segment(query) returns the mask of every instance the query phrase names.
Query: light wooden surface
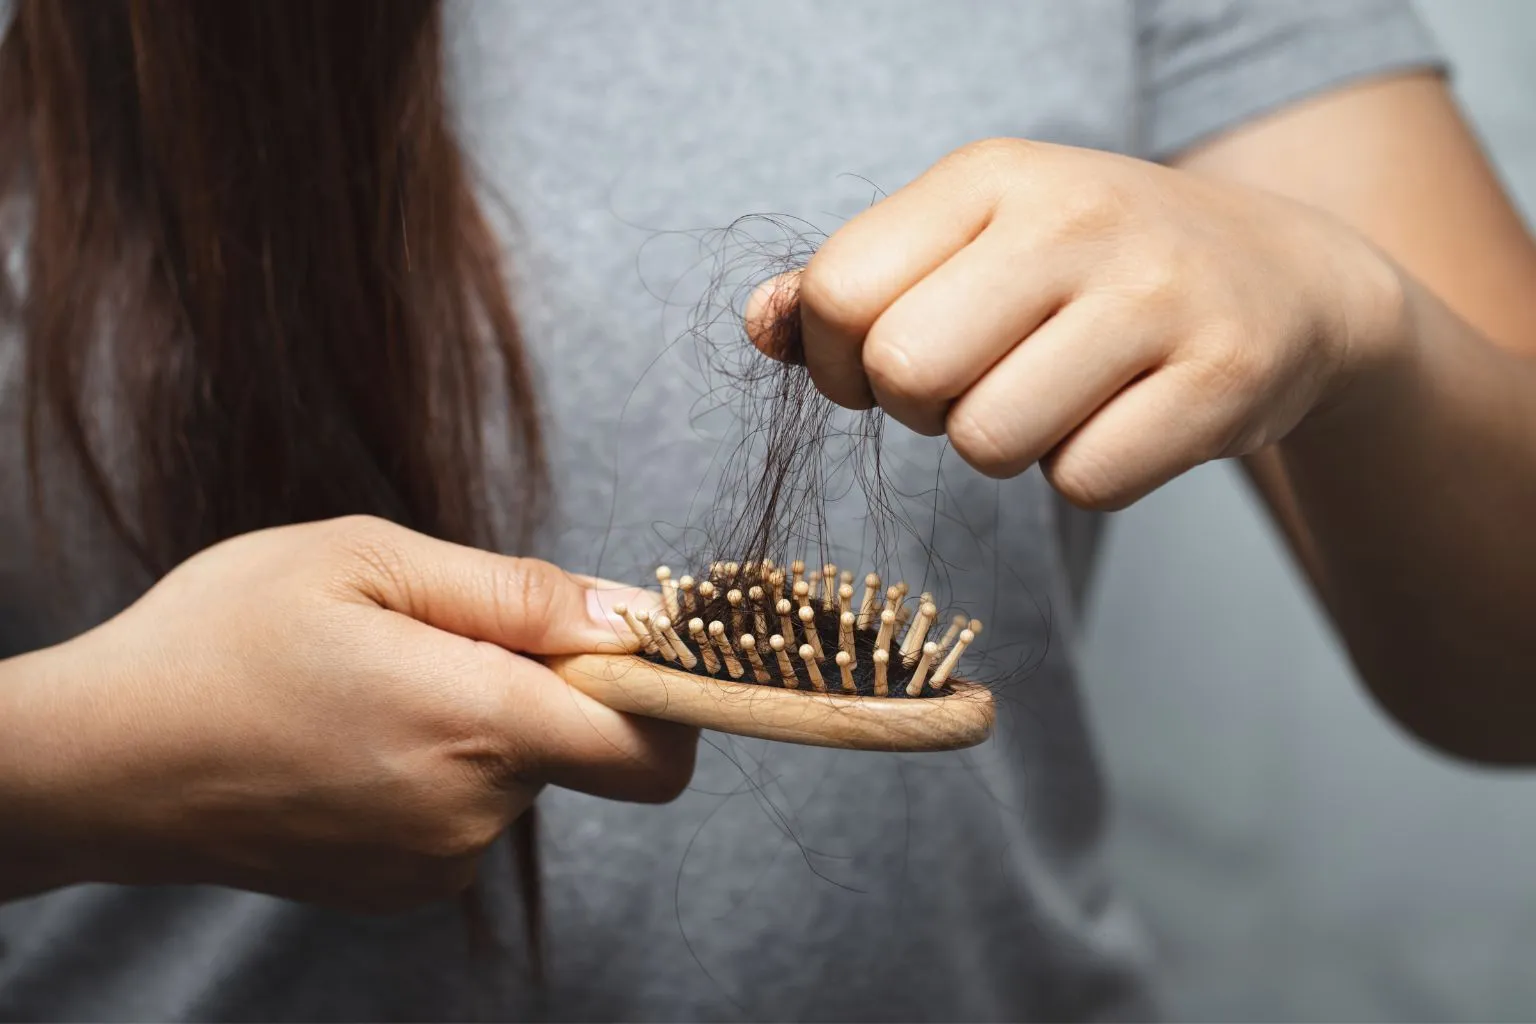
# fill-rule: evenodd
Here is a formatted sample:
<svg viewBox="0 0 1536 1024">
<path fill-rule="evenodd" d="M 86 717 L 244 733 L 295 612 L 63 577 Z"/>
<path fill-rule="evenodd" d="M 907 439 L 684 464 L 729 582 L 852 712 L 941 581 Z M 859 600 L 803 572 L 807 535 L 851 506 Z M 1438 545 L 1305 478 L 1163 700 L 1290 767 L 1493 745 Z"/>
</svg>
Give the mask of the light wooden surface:
<svg viewBox="0 0 1536 1024">
<path fill-rule="evenodd" d="M 836 748 L 915 752 L 960 749 L 983 742 L 992 732 L 995 710 L 991 694 L 985 687 L 957 680 L 950 683 L 955 693 L 941 697 L 906 699 L 867 697 L 782 688 L 688 674 L 628 655 L 585 654 L 548 659 L 549 667 L 570 685 L 616 710 L 749 737 Z"/>
</svg>

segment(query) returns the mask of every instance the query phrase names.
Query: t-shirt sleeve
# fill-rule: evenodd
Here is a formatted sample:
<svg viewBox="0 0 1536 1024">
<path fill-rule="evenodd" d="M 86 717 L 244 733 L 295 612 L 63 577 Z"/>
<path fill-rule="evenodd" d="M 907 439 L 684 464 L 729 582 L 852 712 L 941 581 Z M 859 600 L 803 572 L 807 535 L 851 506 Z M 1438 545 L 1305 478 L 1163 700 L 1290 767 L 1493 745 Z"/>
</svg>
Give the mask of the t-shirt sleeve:
<svg viewBox="0 0 1536 1024">
<path fill-rule="evenodd" d="M 1408 0 L 1135 0 L 1142 79 L 1140 122 L 1141 156 L 1164 161 L 1198 142 L 1291 103 L 1362 78 L 1409 70 L 1447 70 L 1442 52 Z"/>
</svg>

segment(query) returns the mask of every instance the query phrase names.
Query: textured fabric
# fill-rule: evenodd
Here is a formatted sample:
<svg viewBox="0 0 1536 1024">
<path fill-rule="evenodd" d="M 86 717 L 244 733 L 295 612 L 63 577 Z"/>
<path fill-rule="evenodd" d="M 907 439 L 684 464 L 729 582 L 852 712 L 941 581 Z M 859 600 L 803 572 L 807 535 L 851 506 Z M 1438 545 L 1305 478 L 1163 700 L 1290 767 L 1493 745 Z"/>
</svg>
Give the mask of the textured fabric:
<svg viewBox="0 0 1536 1024">
<path fill-rule="evenodd" d="M 1146 1016 L 1147 948 L 1098 864 L 1106 802 L 1072 675 L 1071 610 L 1056 504 L 1036 473 L 1002 485 L 969 472 L 937 442 L 890 430 L 885 465 L 944 566 L 908 542 L 882 568 L 953 597 L 987 621 L 984 654 L 1009 674 L 996 739 L 971 752 L 909 757 L 817 750 L 708 736 L 691 790 L 669 807 L 629 807 L 553 790 L 542 799 L 549 969 L 541 988 L 524 975 L 506 850 L 492 850 L 484 873 L 510 949 L 504 963 L 473 962 L 455 905 L 370 920 L 223 889 L 79 887 L 0 907 L 0 1019 L 188 1019 L 1084 1019 Z M 754 211 L 799 216 L 826 230 L 968 140 L 1010 134 L 1160 156 L 1278 104 L 1357 75 L 1432 62 L 1434 53 L 1405 7 L 1357 0 L 1251 3 L 1018 0 L 1008 3 L 485 3 L 453 7 L 455 84 L 467 140 L 490 187 L 511 205 L 519 311 L 545 383 L 559 508 L 538 552 L 571 569 L 638 580 L 688 542 L 732 428 L 684 338 L 688 310 L 709 284 L 715 229 Z M 56 597 L 30 555 L 13 442 L 0 447 L 0 655 L 70 636 L 123 606 L 142 588 L 84 508 L 64 527 L 98 570 L 99 591 Z M 860 507 L 833 507 L 838 562 L 863 566 L 869 551 Z M 16 438 L 15 364 L 0 343 L 0 432 Z"/>
</svg>

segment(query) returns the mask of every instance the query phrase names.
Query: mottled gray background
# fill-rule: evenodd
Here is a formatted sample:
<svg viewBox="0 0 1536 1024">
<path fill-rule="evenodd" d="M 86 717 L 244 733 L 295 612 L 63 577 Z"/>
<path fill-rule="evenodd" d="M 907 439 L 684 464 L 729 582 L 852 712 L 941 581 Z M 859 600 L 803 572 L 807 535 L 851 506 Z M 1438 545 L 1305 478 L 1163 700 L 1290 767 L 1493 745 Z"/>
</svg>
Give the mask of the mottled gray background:
<svg viewBox="0 0 1536 1024">
<path fill-rule="evenodd" d="M 1119 810 L 1113 854 L 1119 871 L 1161 944 L 1169 1012 L 1174 1018 L 1329 1020 L 1536 1020 L 1536 775 L 1482 773 L 1448 763 L 1415 746 L 1366 701 L 1337 643 L 1235 470 L 1217 465 L 1196 472 L 1113 520 L 1091 598 L 1085 665 L 1100 747 L 1107 759 Z M 1536 3 L 1531 0 L 1420 0 L 1421 9 L 1457 64 L 1456 88 L 1529 220 L 1536 211 Z"/>
</svg>

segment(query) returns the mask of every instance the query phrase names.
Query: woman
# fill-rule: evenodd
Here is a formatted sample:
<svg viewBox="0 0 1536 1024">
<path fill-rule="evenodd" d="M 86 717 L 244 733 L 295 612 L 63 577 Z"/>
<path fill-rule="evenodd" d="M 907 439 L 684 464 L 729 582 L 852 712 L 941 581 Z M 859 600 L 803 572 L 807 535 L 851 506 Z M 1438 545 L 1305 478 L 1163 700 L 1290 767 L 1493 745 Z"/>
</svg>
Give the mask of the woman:
<svg viewBox="0 0 1536 1024">
<path fill-rule="evenodd" d="M 1530 429 L 1536 253 L 1446 96 L 1435 53 L 1404 6 L 1367 0 L 1239 6 L 1201 0 L 987 5 L 479 5 L 449 10 L 448 79 L 465 146 L 516 210 L 514 316 L 448 124 L 434 4 L 123 3 L 20 3 L 5 59 L 12 241 L 29 249 L 5 372 L 6 460 L 4 559 L 8 660 L 0 664 L 0 1013 L 35 1018 L 714 1018 L 1086 1018 L 1147 1013 L 1144 947 L 1096 865 L 1103 807 L 1064 644 L 1050 645 L 1037 602 L 1066 607 L 1050 487 L 1087 509 L 1116 508 L 1211 457 L 1245 460 L 1385 708 L 1429 743 L 1472 760 L 1526 764 L 1536 545 L 1519 529 L 1536 488 L 1536 435 Z M 716 742 L 699 756 L 688 731 L 607 712 L 561 686 L 529 656 L 585 649 L 611 634 L 601 590 L 567 571 L 637 579 L 657 522 L 680 522 L 712 449 L 685 414 L 696 386 L 683 371 L 651 374 L 655 274 L 676 279 L 692 255 L 657 255 L 643 226 L 722 225 L 745 211 L 838 212 L 848 172 L 903 187 L 835 232 L 785 294 L 799 294 L 810 373 L 830 399 L 894 416 L 887 463 L 951 503 L 935 538 L 968 602 L 992 606 L 1001 642 L 1045 654 L 999 739 L 973 757 L 906 762 Z M 531 930 L 499 837 L 539 795 L 543 924 Z M 476 957 L 453 896 L 474 879 L 505 957 Z M 511 546 L 546 560 L 512 560 L 450 543 Z M 528 975 L 530 933 L 541 936 L 543 976 Z M 945 434 L 964 466 L 916 434 Z"/>
</svg>

